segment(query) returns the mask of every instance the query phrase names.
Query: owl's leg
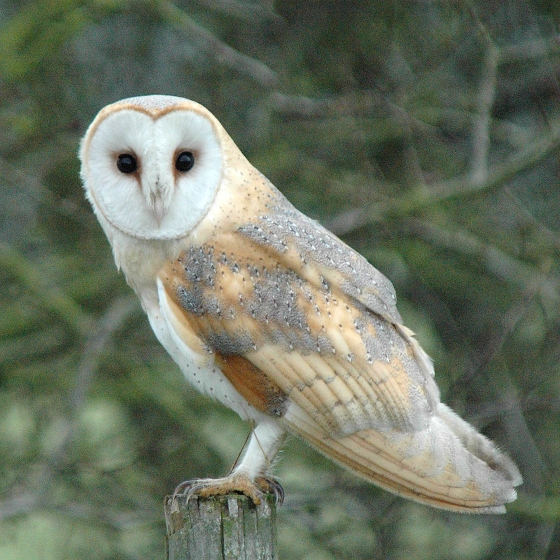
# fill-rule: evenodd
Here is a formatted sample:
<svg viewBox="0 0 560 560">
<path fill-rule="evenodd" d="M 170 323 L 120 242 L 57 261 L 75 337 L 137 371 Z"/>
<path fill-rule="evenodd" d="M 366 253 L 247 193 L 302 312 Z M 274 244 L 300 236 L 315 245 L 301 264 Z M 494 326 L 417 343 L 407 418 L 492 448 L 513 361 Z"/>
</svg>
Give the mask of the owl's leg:
<svg viewBox="0 0 560 560">
<path fill-rule="evenodd" d="M 284 430 L 275 419 L 267 419 L 258 423 L 252 433 L 251 438 L 241 461 L 233 470 L 232 475 L 242 474 L 253 480 L 266 474 L 272 466 L 275 458 L 279 450 L 285 439 L 286 434 Z"/>
<path fill-rule="evenodd" d="M 273 493 L 277 503 L 282 503 L 284 495 L 282 487 L 268 474 L 277 453 L 285 438 L 285 432 L 275 419 L 266 419 L 258 424 L 251 435 L 251 439 L 241 461 L 234 469 L 229 476 L 219 479 L 203 479 L 183 482 L 174 490 L 174 496 L 178 494 L 185 494 L 189 497 L 195 495 L 203 497 L 233 493 L 242 493 L 251 498 L 256 505 L 260 504 L 265 493 Z"/>
<path fill-rule="evenodd" d="M 258 424 L 253 432 L 248 446 L 239 465 L 233 471 L 231 477 L 246 477 L 264 493 L 273 493 L 278 504 L 282 504 L 284 497 L 284 492 L 280 483 L 269 474 L 276 456 L 286 437 L 286 433 L 276 420 L 268 420 Z"/>
</svg>

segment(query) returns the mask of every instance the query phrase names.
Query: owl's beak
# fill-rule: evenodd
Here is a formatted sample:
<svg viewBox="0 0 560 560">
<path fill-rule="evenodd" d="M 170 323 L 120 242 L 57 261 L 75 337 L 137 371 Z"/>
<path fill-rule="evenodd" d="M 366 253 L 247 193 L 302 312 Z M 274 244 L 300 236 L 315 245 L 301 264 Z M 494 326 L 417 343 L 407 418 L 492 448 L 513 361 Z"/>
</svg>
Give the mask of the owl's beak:
<svg viewBox="0 0 560 560">
<path fill-rule="evenodd" d="M 166 211 L 166 208 L 160 192 L 156 191 L 157 192 L 150 192 L 149 199 L 149 205 L 153 213 L 157 223 L 159 227 L 160 226 Z"/>
<path fill-rule="evenodd" d="M 161 198 L 158 193 L 155 198 L 154 205 L 154 214 L 158 225 L 160 225 L 165 213 L 165 207 L 162 198 Z"/>
</svg>

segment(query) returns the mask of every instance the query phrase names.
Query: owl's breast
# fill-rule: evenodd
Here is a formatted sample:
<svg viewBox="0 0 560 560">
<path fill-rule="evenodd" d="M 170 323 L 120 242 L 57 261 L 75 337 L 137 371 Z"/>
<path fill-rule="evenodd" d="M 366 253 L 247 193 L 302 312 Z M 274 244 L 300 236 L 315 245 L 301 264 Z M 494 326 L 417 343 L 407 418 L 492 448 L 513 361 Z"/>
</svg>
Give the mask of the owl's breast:
<svg viewBox="0 0 560 560">
<path fill-rule="evenodd" d="M 188 382 L 200 392 L 217 400 L 234 411 L 244 419 L 259 422 L 263 417 L 262 412 L 269 416 L 274 414 L 269 414 L 266 408 L 267 399 L 257 402 L 253 402 L 252 396 L 243 391 L 239 391 L 234 378 L 233 382 L 221 371 L 225 368 L 236 365 L 211 352 L 205 347 L 197 336 L 176 312 L 175 305 L 167 296 L 163 284 L 159 281 L 159 304 L 146 309 L 150 324 L 158 340 L 180 368 Z M 282 407 L 282 398 L 279 394 L 275 394 L 272 387 L 263 387 L 258 389 L 256 377 L 254 394 L 267 392 L 277 411 Z"/>
</svg>

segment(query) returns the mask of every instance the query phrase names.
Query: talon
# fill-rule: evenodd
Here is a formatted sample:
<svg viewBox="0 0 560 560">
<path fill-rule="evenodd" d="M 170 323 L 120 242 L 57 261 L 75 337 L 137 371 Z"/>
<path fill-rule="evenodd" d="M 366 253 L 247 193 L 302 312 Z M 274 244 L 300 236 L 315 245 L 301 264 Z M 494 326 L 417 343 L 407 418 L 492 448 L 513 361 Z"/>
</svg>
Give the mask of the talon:
<svg viewBox="0 0 560 560">
<path fill-rule="evenodd" d="M 261 489 L 264 493 L 268 493 L 273 494 L 275 499 L 275 503 L 278 507 L 282 506 L 284 501 L 285 495 L 283 488 L 279 481 L 271 477 L 256 477 L 255 482 Z"/>
<path fill-rule="evenodd" d="M 181 495 L 186 496 L 187 503 L 194 494 L 204 498 L 205 497 L 225 495 L 232 493 L 240 493 L 245 495 L 251 499 L 255 505 L 260 505 L 263 499 L 264 494 L 269 493 L 274 495 L 276 505 L 282 505 L 284 498 L 284 492 L 280 484 L 274 479 L 267 477 L 259 477 L 254 481 L 250 480 L 247 476 L 238 474 L 219 479 L 202 479 L 182 482 L 175 489 L 172 496 L 174 500 L 177 495 Z"/>
<path fill-rule="evenodd" d="M 177 495 L 180 495 L 185 494 L 185 490 L 189 487 L 191 487 L 198 482 L 200 481 L 196 480 L 193 480 L 191 481 L 184 481 L 178 485 L 177 486 L 174 490 L 172 494 L 172 498 L 174 499 Z"/>
</svg>

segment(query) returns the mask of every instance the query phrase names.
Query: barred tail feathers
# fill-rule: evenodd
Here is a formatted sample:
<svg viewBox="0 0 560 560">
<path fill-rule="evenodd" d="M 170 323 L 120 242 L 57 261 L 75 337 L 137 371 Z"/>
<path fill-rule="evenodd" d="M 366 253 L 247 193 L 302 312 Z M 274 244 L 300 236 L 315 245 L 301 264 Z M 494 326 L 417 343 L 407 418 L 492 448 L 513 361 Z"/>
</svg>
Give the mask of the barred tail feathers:
<svg viewBox="0 0 560 560">
<path fill-rule="evenodd" d="M 364 430 L 339 438 L 328 436 L 300 407 L 291 407 L 284 418 L 287 427 L 307 440 L 318 450 L 336 462 L 382 488 L 407 498 L 436 508 L 467 513 L 505 513 L 504 505 L 516 499 L 515 486 L 521 483 L 521 476 L 512 461 L 498 450 L 491 442 L 444 405 L 440 403 L 437 415 L 432 418 L 429 427 L 424 431 L 404 433 L 395 431 L 381 432 L 373 430 Z"/>
</svg>

